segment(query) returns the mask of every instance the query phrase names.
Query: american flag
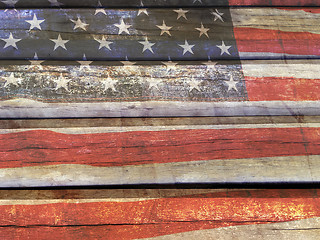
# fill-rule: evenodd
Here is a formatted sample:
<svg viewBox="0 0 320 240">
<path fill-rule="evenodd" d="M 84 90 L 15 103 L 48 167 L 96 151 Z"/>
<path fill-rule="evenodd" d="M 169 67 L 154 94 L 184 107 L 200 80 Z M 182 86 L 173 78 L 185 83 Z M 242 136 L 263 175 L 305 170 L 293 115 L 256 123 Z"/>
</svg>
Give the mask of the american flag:
<svg viewBox="0 0 320 240">
<path fill-rule="evenodd" d="M 58 1 L 32 1 L 33 6 L 46 8 L 31 8 L 31 1 L 3 0 L 0 4 L 8 9 L 0 10 L 0 118 L 42 118 L 156 116 L 165 116 L 165 119 L 117 119 L 71 119 L 33 120 L 0 120 L 0 187 L 85 186 L 133 184 L 218 183 L 315 182 L 320 180 L 318 172 L 320 159 L 320 126 L 317 122 L 294 118 L 285 118 L 279 121 L 260 119 L 256 122 L 245 122 L 240 118 L 207 118 L 168 118 L 168 116 L 274 115 L 278 114 L 295 115 L 294 105 L 314 115 L 319 109 L 320 88 L 319 73 L 318 28 L 314 27 L 319 15 L 318 9 L 292 8 L 264 8 L 265 14 L 258 8 L 229 8 L 226 1 L 215 1 L 216 7 L 203 0 L 179 1 L 133 1 L 129 9 L 105 8 L 122 6 L 128 1 L 85 1 L 87 8 L 73 8 L 84 2 Z M 221 238 L 240 236 L 244 239 L 259 238 L 262 232 L 268 234 L 270 229 L 308 229 L 308 233 L 319 230 L 319 190 L 258 190 L 220 191 L 206 190 L 196 193 L 187 190 L 175 196 L 142 194 L 134 198 L 90 197 L 74 199 L 45 197 L 32 201 L 0 199 L 0 238 L 17 239 L 46 238 L 61 239 L 90 238 L 125 239 L 168 238 L 179 239 Z M 254 4 L 281 4 L 281 1 L 250 1 L 230 0 L 229 5 Z M 289 231 L 290 239 L 296 239 L 295 231 Z M 310 4 L 310 1 L 296 1 L 297 4 Z M 299 58 L 315 58 L 307 63 Z M 293 24 L 288 29 L 287 20 Z"/>
</svg>

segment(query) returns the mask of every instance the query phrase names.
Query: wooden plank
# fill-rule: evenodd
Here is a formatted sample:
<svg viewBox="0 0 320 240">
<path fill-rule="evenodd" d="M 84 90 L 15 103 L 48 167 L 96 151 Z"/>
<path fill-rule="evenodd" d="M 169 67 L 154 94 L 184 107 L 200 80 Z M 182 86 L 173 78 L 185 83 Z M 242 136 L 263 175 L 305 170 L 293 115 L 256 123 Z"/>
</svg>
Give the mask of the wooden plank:
<svg viewBox="0 0 320 240">
<path fill-rule="evenodd" d="M 48 61 L 43 63 L 20 61 L 2 61 L 0 67 L 2 73 L 0 93 L 0 118 L 57 118 L 80 117 L 149 117 L 205 116 L 308 115 L 320 115 L 318 106 L 320 98 L 319 60 L 297 60 L 247 61 L 243 60 L 241 64 L 236 61 L 213 62 L 209 61 L 179 62 L 173 67 L 171 61 L 161 62 L 138 62 L 134 65 L 124 67 L 120 62 L 95 62 L 83 69 L 83 65 L 73 62 Z"/>
<path fill-rule="evenodd" d="M 207 60 L 209 56 L 212 59 L 252 59 L 319 58 L 320 54 L 319 47 L 319 26 L 320 11 L 318 7 L 300 8 L 224 7 L 214 9 L 204 8 L 187 8 L 179 10 L 172 8 L 161 8 L 157 7 L 148 9 L 148 14 L 143 13 L 138 9 L 131 8 L 127 9 L 122 8 L 106 9 L 106 14 L 95 14 L 95 9 L 91 8 L 54 9 L 50 8 L 40 9 L 19 9 L 10 14 L 4 10 L 0 10 L 0 48 L 2 52 L 0 59 L 33 59 L 36 52 L 40 60 L 50 59 L 63 60 L 124 60 L 128 58 L 132 61 L 143 60 L 151 60 L 166 61 L 169 57 L 173 60 Z"/>
<path fill-rule="evenodd" d="M 10 1 L 4 1 L 0 3 L 0 7 L 4 8 L 6 7 L 25 8 L 29 8 L 62 7 L 60 8 L 75 7 L 103 7 L 107 8 L 114 7 L 157 7 L 161 6 L 172 7 L 189 7 L 200 6 L 207 7 L 230 6 L 319 6 L 320 2 L 317 0 L 251 0 L 217 0 L 213 1 L 207 0 L 168 0 L 164 1 L 144 0 L 132 0 L 128 1 L 124 0 L 98 0 L 100 1 L 92 0 L 61 0 L 57 1 L 37 0 L 20 0 L 15 3 Z"/>
<path fill-rule="evenodd" d="M 182 239 L 182 237 L 193 239 L 201 237 L 208 239 L 233 239 L 236 233 L 238 239 L 253 239 L 257 237 L 261 239 L 287 239 L 293 237 L 302 239 L 312 239 L 317 237 L 319 233 L 319 189 L 262 189 L 258 190 L 234 189 L 228 189 L 214 190 L 208 189 L 188 190 L 142 189 L 140 190 L 40 190 L 26 191 L 22 190 L 10 191 L 0 191 L 0 207 L 1 211 L 0 224 L 0 235 L 2 239 L 26 239 L 35 237 L 39 239 L 76 239 L 80 238 L 141 239 L 156 237 L 156 239 Z"/>
<path fill-rule="evenodd" d="M 319 117 L 262 117 L 246 118 L 232 117 L 230 118 L 180 118 L 157 119 L 117 119 L 43 120 L 1 120 L 0 139 L 0 165 L 1 187 L 62 186 L 141 184 L 204 183 L 251 183 L 320 182 L 319 167 L 320 161 L 319 136 L 320 128 Z"/>
<path fill-rule="evenodd" d="M 261 124 L 259 125 L 267 124 L 277 126 L 284 124 L 290 125 L 299 124 L 311 125 L 315 123 L 316 124 L 320 122 L 320 116 L 253 116 L 251 117 L 187 117 L 179 118 L 181 117 L 173 118 L 168 117 L 162 118 L 111 118 L 67 119 L 23 119 L 12 119 L 0 120 L 0 131 L 3 133 L 5 129 L 18 130 L 45 128 L 52 128 L 56 129 L 63 128 L 85 128 L 83 127 L 91 128 L 95 127 L 104 128 L 110 128 L 124 127 L 128 129 L 130 127 L 162 127 L 169 126 L 173 127 L 186 126 L 195 126 L 216 125 L 217 127 L 221 125 L 242 125 L 246 126 L 252 124 Z"/>
</svg>

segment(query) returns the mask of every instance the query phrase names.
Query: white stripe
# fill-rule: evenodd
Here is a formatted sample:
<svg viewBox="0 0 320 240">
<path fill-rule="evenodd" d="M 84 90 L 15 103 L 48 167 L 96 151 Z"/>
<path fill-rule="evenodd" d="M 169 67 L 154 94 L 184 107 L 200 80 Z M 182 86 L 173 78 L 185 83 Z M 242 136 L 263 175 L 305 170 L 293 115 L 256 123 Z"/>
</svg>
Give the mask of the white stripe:
<svg viewBox="0 0 320 240">
<path fill-rule="evenodd" d="M 251 129 L 274 128 L 320 128 L 320 123 L 276 123 L 272 124 L 240 124 L 218 125 L 188 125 L 166 126 L 137 126 L 131 127 L 127 126 L 121 127 L 88 127 L 66 128 L 38 128 L 4 129 L 0 129 L 0 134 L 5 134 L 22 132 L 38 130 L 44 130 L 51 131 L 59 133 L 68 134 L 92 134 L 103 133 L 124 132 L 147 131 L 163 131 L 186 130 L 190 130 L 213 129 L 219 130 L 226 129 Z"/>
<path fill-rule="evenodd" d="M 318 34 L 320 33 L 319 23 L 320 19 L 320 14 L 306 12 L 302 10 L 288 11 L 290 10 L 283 10 L 275 8 L 231 8 L 232 23 L 234 27 L 243 27 L 263 29 L 277 30 L 291 32 L 308 32 Z"/>
<path fill-rule="evenodd" d="M 301 115 L 320 115 L 320 101 L 261 101 L 251 102 L 247 101 L 243 102 L 192 102 L 170 101 L 125 102 L 112 102 L 90 103 L 45 103 L 24 99 L 17 99 L 0 102 L 0 114 L 1 118 L 53 118 L 76 117 L 156 117 L 211 116 L 265 116 L 280 115 L 284 116 Z"/>
<path fill-rule="evenodd" d="M 319 79 L 319 85 L 320 83 L 320 60 L 307 60 L 309 61 L 303 60 L 275 60 L 271 61 L 242 61 L 243 72 L 245 76 L 256 77 L 286 77 L 308 79 Z"/>
<path fill-rule="evenodd" d="M 156 164 L 150 164 L 116 167 L 96 167 L 85 165 L 69 164 L 63 165 L 43 166 L 0 169 L 0 187 L 23 187 L 46 186 L 72 186 L 95 185 L 148 184 L 196 183 L 235 183 L 258 182 L 266 183 L 271 182 L 305 182 L 320 181 L 320 155 L 312 156 L 294 156 L 240 159 L 215 160 L 183 162 Z"/>
<path fill-rule="evenodd" d="M 263 52 L 239 52 L 239 55 L 242 60 L 255 60 L 259 59 L 263 60 L 263 59 L 267 60 L 272 59 L 304 59 L 305 61 L 309 61 L 309 59 L 319 59 L 319 56 L 315 55 L 298 55 L 285 53 L 281 53 Z M 266 61 L 263 62 L 266 64 Z"/>
<path fill-rule="evenodd" d="M 287 240 L 314 240 L 319 239 L 320 233 L 320 217 L 305 219 L 294 221 L 278 223 L 259 224 L 251 225 L 242 225 L 203 230 L 185 232 L 162 236 L 155 237 L 151 238 L 145 238 L 145 240 L 179 240 L 194 239 L 217 240 Z"/>
</svg>

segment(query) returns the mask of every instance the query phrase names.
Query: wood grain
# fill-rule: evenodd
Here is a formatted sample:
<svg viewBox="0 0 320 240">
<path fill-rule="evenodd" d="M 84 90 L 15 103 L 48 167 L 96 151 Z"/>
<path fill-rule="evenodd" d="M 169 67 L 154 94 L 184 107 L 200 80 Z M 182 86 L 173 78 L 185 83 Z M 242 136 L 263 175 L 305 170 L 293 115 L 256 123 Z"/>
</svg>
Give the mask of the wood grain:
<svg viewBox="0 0 320 240">
<path fill-rule="evenodd" d="M 214 236 L 218 239 L 232 239 L 232 235 L 237 234 L 241 240 L 252 233 L 250 237 L 259 236 L 259 239 L 268 239 L 275 235 L 282 240 L 288 237 L 297 237 L 309 239 L 319 233 L 319 189 L 271 189 L 249 190 L 242 189 L 218 190 L 175 190 L 143 189 L 141 190 L 63 190 L 25 191 L 21 190 L 11 191 L 0 191 L 0 206 L 2 214 L 0 220 L 0 232 L 2 239 L 28 239 L 36 236 L 37 239 L 54 239 L 58 238 L 71 239 L 79 238 L 90 239 L 94 238 L 131 239 L 141 239 L 155 237 L 162 239 L 173 239 L 205 237 L 207 240 Z M 95 196 L 99 196 L 98 200 Z"/>
<path fill-rule="evenodd" d="M 148 15 L 139 13 L 139 8 L 122 8 L 106 9 L 106 14 L 95 15 L 95 8 L 89 8 L 53 9 L 49 8 L 37 9 L 19 9 L 13 14 L 6 14 L 5 10 L 0 10 L 0 19 L 3 23 L 0 27 L 0 35 L 6 40 L 11 32 L 14 37 L 22 40 L 17 43 L 17 50 L 13 47 L 5 47 L 5 42 L 0 41 L 0 47 L 4 47 L 4 52 L 0 57 L 0 59 L 33 59 L 35 52 L 41 60 L 53 59 L 58 60 L 83 60 L 83 53 L 90 60 L 125 60 L 127 55 L 131 61 L 144 60 L 150 60 L 167 61 L 169 56 L 174 60 L 207 60 L 208 58 L 220 60 L 227 59 L 251 59 L 316 58 L 320 55 L 319 48 L 319 8 L 315 7 L 294 8 L 246 7 L 218 8 L 222 15 L 221 20 L 214 19 L 215 9 L 191 7 L 186 10 L 190 16 L 183 20 L 178 19 L 174 8 L 167 8 L 155 7 L 148 9 Z M 29 29 L 30 25 L 26 23 L 35 15 L 44 20 L 42 29 Z M 119 29 L 114 25 L 119 23 L 119 18 L 131 26 L 127 34 L 120 34 Z M 52 39 L 57 39 L 59 35 L 67 41 L 65 49 L 61 47 L 56 48 Z M 181 46 L 186 40 L 193 45 L 193 52 L 185 54 Z M 86 28 L 75 27 L 74 23 L 76 16 L 81 16 L 82 21 L 86 23 Z M 167 25 L 171 27 L 169 33 L 162 32 L 158 26 L 162 25 L 162 20 L 166 21 Z M 146 37 L 152 44 L 152 50 L 146 50 L 139 42 L 145 41 Z M 101 47 L 98 40 L 103 38 L 113 43 L 107 47 Z M 199 36 L 199 28 L 202 22 L 208 32 Z M 222 52 L 220 48 L 222 41 L 227 45 L 229 54 Z M 94 24 L 98 21 L 106 21 L 103 28 Z"/>
<path fill-rule="evenodd" d="M 173 60 L 207 60 L 209 56 L 219 59 L 238 59 L 236 44 L 232 29 L 232 23 L 229 8 L 219 8 L 223 17 L 217 21 L 211 11 L 217 14 L 214 9 L 202 8 L 189 8 L 187 19 L 178 15 L 176 8 L 148 8 L 148 15 L 139 13 L 139 8 L 112 8 L 105 9 L 105 14 L 96 14 L 96 8 L 79 8 L 57 9 L 48 8 L 36 9 L 17 9 L 10 14 L 0 9 L 0 19 L 2 23 L 0 27 L 0 48 L 4 50 L 0 58 L 4 60 L 33 59 L 36 51 L 39 60 L 84 60 L 84 53 L 89 61 L 104 60 L 125 61 L 128 57 L 130 61 L 145 60 L 167 61 L 170 57 Z M 34 15 L 43 20 L 42 24 L 37 28 L 30 29 L 29 21 L 33 19 Z M 17 48 L 6 45 L 5 39 L 10 38 L 10 32 L 15 39 L 20 38 L 16 45 Z M 201 23 L 212 30 L 201 37 L 197 28 L 201 28 Z M 221 54 L 220 46 L 222 41 L 231 46 L 227 53 Z M 192 50 L 187 52 L 179 45 L 184 45 L 186 40 L 193 45 Z M 66 45 L 58 47 L 53 40 L 60 38 L 64 40 Z M 164 23 L 170 27 L 170 31 L 162 32 L 161 27 Z M 126 25 L 125 31 L 118 25 L 123 21 Z M 151 47 L 145 48 L 144 41 L 150 42 Z M 78 18 L 84 25 L 75 25 Z M 105 40 L 111 44 L 106 45 Z"/>
<path fill-rule="evenodd" d="M 142 4 L 140 0 L 132 0 L 128 1 L 124 0 L 100 0 L 101 5 L 98 5 L 96 0 L 59 0 L 56 7 L 54 3 L 50 4 L 50 2 L 45 0 L 19 0 L 14 6 L 17 8 L 28 8 L 30 7 L 34 8 L 57 7 L 65 8 L 72 7 L 103 7 L 107 8 L 112 7 L 157 7 L 161 6 L 172 7 L 190 7 L 199 6 L 203 7 L 232 6 L 310 6 L 314 7 L 316 6 L 320 6 L 320 4 L 318 0 L 253 0 L 218 0 L 214 1 L 206 0 L 197 1 L 191 0 L 168 0 L 164 1 L 142 0 Z M 1 3 L 0 7 L 5 7 L 9 5 Z"/>
<path fill-rule="evenodd" d="M 144 62 L 139 62 L 135 65 L 128 67 L 119 66 L 118 62 L 95 62 L 84 71 L 74 62 L 45 62 L 41 67 L 24 62 L 6 61 L 2 63 L 0 68 L 4 74 L 0 82 L 4 87 L 0 89 L 0 118 L 53 118 L 84 117 L 153 117 L 202 116 L 302 115 L 315 115 L 319 114 L 318 102 L 320 98 L 319 70 L 319 60 L 301 60 L 247 61 L 243 60 L 241 65 L 233 61 L 220 62 L 212 68 L 205 65 L 209 61 L 189 62 L 182 62 L 174 68 L 167 68 L 164 63 L 155 62 L 151 65 Z M 228 84 L 231 76 L 239 78 L 235 89 L 229 89 Z M 22 80 L 16 83 L 7 83 L 6 77 L 12 75 Z M 60 84 L 61 79 L 65 79 L 65 84 Z"/>
<path fill-rule="evenodd" d="M 318 48 L 319 40 L 319 28 L 316 23 L 319 16 L 319 8 L 231 8 L 232 21 L 234 26 L 234 32 L 240 57 L 244 59 L 294 59 L 299 58 L 303 59 L 318 58 L 319 54 Z"/>
<path fill-rule="evenodd" d="M 271 117 L 241 117 L 171 118 L 88 119 L 0 120 L 1 158 L 0 165 L 1 187 L 62 186 L 139 184 L 206 183 L 252 183 L 319 182 L 319 159 L 320 151 L 318 146 L 320 125 L 318 116 L 312 117 L 277 116 Z"/>
<path fill-rule="evenodd" d="M 304 115 L 319 115 L 319 101 L 311 101 L 295 102 L 289 101 L 235 102 L 214 102 L 210 103 L 204 102 L 197 103 L 187 102 L 167 102 L 169 101 L 157 102 L 153 101 L 147 102 L 127 102 L 117 103 L 118 102 L 107 103 L 40 103 L 36 101 L 21 99 L 17 99 L 3 102 L 0 105 L 0 114 L 1 118 L 63 118 L 118 117 L 180 117 L 201 116 L 205 117 L 210 116 L 266 116 L 285 115 L 289 116 Z"/>
<path fill-rule="evenodd" d="M 176 127 L 183 126 L 196 126 L 200 125 L 203 127 L 206 125 L 214 125 L 218 127 L 220 125 L 248 125 L 253 124 L 257 126 L 267 124 L 274 127 L 284 124 L 288 125 L 292 124 L 292 126 L 300 124 L 316 124 L 320 122 L 320 116 L 262 116 L 238 117 L 232 116 L 234 117 L 177 117 L 173 118 L 169 117 L 160 118 L 104 118 L 60 119 L 5 119 L 0 120 L 0 131 L 4 131 L 5 129 L 18 130 L 45 128 L 52 128 L 56 129 L 63 128 L 83 128 L 85 127 L 90 128 L 97 127 L 101 128 L 103 127 L 108 128 L 127 127 L 125 128 L 134 127 L 155 127 L 176 126 Z"/>
</svg>

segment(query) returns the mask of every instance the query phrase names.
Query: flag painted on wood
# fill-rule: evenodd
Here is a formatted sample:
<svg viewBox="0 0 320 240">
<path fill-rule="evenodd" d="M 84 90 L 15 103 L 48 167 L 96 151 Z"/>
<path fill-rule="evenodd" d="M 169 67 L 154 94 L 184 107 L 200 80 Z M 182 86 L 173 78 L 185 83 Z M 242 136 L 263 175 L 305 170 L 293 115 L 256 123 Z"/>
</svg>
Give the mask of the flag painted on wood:
<svg viewBox="0 0 320 240">
<path fill-rule="evenodd" d="M 92 60 L 143 60 L 175 60 L 208 59 L 208 57 L 219 59 L 238 59 L 238 53 L 233 33 L 232 24 L 229 8 L 210 9 L 200 8 L 184 9 L 180 8 L 124 9 L 103 9 L 97 10 L 90 8 L 68 9 L 36 9 L 0 10 L 0 19 L 3 28 L 0 32 L 0 50 L 2 59 L 34 59 L 35 52 L 38 59 L 79 60 L 87 59 Z"/>
<path fill-rule="evenodd" d="M 2 239 L 28 239 L 33 238 L 44 239 L 55 239 L 59 238 L 68 239 L 82 238 L 87 239 L 97 238 L 118 239 L 181 239 L 185 238 L 194 239 L 201 237 L 215 237 L 215 239 L 222 239 L 236 234 L 241 239 L 246 239 L 246 232 L 250 233 L 250 237 L 266 233 L 278 236 L 286 229 L 290 229 L 288 235 L 293 237 L 299 235 L 301 231 L 317 234 L 320 214 L 319 209 L 319 190 L 277 190 L 252 190 L 224 191 L 202 190 L 203 193 L 190 195 L 182 194 L 172 197 L 165 197 L 159 196 L 152 199 L 130 198 L 130 196 L 116 199 L 112 197 L 103 199 L 56 199 L 51 203 L 48 199 L 22 200 L 0 200 L 0 209 L 2 213 L 0 219 L 0 235 Z"/>
<path fill-rule="evenodd" d="M 317 8 L 302 9 L 268 8 L 216 8 L 210 9 L 194 8 L 162 9 L 158 8 L 134 9 L 73 9 L 58 9 L 50 9 L 15 10 L 1 10 L 0 16 L 3 20 L 3 28 L 0 32 L 0 44 L 1 58 L 13 60 L 1 61 L 0 86 L 0 96 L 2 100 L 17 98 L 27 98 L 43 102 L 116 102 L 171 101 L 195 102 L 284 101 L 319 101 L 319 92 L 318 61 L 309 59 L 318 57 L 317 46 L 318 29 L 317 20 L 319 13 Z M 248 62 L 243 59 L 279 59 L 288 58 L 308 58 L 308 61 L 264 61 Z M 110 62 L 95 60 L 118 60 Z"/>
<path fill-rule="evenodd" d="M 285 56 L 293 58 L 304 57 L 314 57 L 319 56 L 319 30 L 317 25 L 320 10 L 315 8 L 184 8 L 104 9 L 96 10 L 91 8 L 71 9 L 34 9 L 0 10 L 0 16 L 2 27 L 0 34 L 1 59 L 33 59 L 84 60 L 156 60 L 165 61 L 169 59 L 176 60 L 190 60 L 225 59 L 239 59 L 238 48 L 242 59 L 281 58 Z"/>
<path fill-rule="evenodd" d="M 318 58 L 320 54 L 319 48 L 320 40 L 320 32 L 317 23 L 320 17 L 320 8 L 233 8 L 231 11 L 235 35 L 241 59 L 269 59 L 284 58 L 288 59 L 303 58 L 309 59 L 312 58 Z"/>
<path fill-rule="evenodd" d="M 123 0 L 2 0 L 0 3 L 0 8 L 35 8 L 58 7 L 68 8 L 69 7 L 90 7 L 94 8 L 96 7 L 100 8 L 107 7 L 141 7 L 139 8 L 148 7 L 159 7 L 163 6 L 170 7 L 191 7 L 195 6 L 197 7 L 201 6 L 206 7 L 215 7 L 220 6 L 224 7 L 229 5 L 232 6 L 319 6 L 320 2 L 317 0 L 228 0 L 217 0 L 213 1 L 209 0 L 159 0 L 156 1 L 152 0 L 129 0 L 131 1 Z"/>
<path fill-rule="evenodd" d="M 318 172 L 320 151 L 319 144 L 320 129 L 318 124 L 293 124 L 286 124 L 216 125 L 200 126 L 185 125 L 177 126 L 104 127 L 43 129 L 3 129 L 0 138 L 0 174 L 2 178 L 1 186 L 22 186 L 81 185 L 122 184 L 197 182 L 269 182 L 298 181 L 320 181 Z"/>
</svg>

